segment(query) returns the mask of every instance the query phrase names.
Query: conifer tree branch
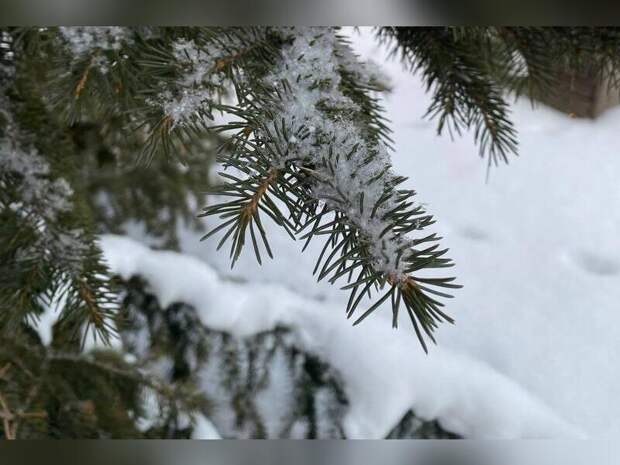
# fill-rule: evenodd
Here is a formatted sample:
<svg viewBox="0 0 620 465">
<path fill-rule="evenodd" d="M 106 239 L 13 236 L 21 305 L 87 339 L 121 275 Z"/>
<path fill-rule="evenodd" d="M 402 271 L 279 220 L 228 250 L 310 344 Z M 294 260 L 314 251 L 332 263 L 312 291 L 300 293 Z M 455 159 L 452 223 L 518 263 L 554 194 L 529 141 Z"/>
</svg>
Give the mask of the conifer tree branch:
<svg viewBox="0 0 620 465">
<path fill-rule="evenodd" d="M 399 27 L 385 27 L 378 30 L 378 37 L 391 46 L 393 54 L 398 54 L 412 72 L 420 72 L 428 89 L 433 95 L 433 100 L 427 112 L 428 117 L 438 118 L 438 134 L 446 127 L 450 133 L 455 132 L 460 135 L 462 128 L 468 129 L 473 128 L 476 141 L 480 147 L 480 156 L 489 155 L 488 162 L 495 164 L 500 160 L 508 162 L 508 153 L 516 153 L 517 147 L 516 132 L 508 116 L 508 106 L 501 93 L 501 89 L 490 72 L 492 40 L 488 31 L 474 28 L 462 31 L 447 27 L 423 27 L 419 28 Z"/>
<path fill-rule="evenodd" d="M 387 286 L 376 301 L 355 323 L 362 321 L 390 297 L 396 321 L 400 304 L 405 306 L 423 348 L 427 349 L 424 337 L 433 340 L 432 332 L 440 320 L 453 321 L 439 308 L 444 304 L 430 297 L 434 286 L 453 288 L 452 279 L 430 279 L 422 286 L 423 278 L 411 274 L 429 268 L 451 266 L 436 245 L 416 250 L 416 242 L 406 237 L 408 233 L 419 231 L 432 223 L 431 217 L 411 201 L 412 191 L 396 189 L 406 179 L 392 175 L 385 144 L 381 140 L 388 135 L 377 108 L 364 88 L 364 69 L 333 30 L 322 28 L 303 30 L 277 30 L 272 33 L 282 44 L 280 59 L 265 64 L 264 79 L 245 78 L 251 73 L 232 73 L 239 107 L 233 113 L 242 120 L 218 127 L 217 131 L 229 131 L 235 143 L 232 153 L 223 152 L 220 161 L 240 174 L 220 173 L 227 182 L 214 193 L 234 199 L 205 208 L 204 216 L 218 216 L 224 221 L 204 237 L 225 231 L 217 248 L 232 237 L 231 257 L 233 264 L 242 249 L 248 224 L 257 259 L 261 261 L 254 225 L 261 232 L 267 252 L 271 255 L 259 214 L 259 210 L 284 227 L 293 237 L 300 236 L 308 241 L 317 236 L 327 236 L 315 270 L 320 281 L 331 274 L 330 283 L 347 276 L 351 293 L 347 314 L 351 318 L 364 297 Z M 370 118 L 364 115 L 362 108 L 374 108 Z M 272 202 L 271 196 L 279 199 L 281 207 Z M 426 236 L 426 241 L 436 241 L 436 236 Z"/>
<path fill-rule="evenodd" d="M 21 74 L 23 63 L 11 64 L 13 71 L 7 86 L 0 75 L 0 98 L 4 113 L 4 120 L 0 122 L 0 214 L 2 220 L 0 252 L 4 269 L 0 280 L 0 331 L 4 336 L 19 331 L 22 324 L 35 322 L 46 307 L 53 306 L 55 301 L 64 303 L 60 313 L 61 322 L 74 328 L 75 333 L 85 337 L 84 325 L 93 325 L 96 334 L 106 341 L 114 330 L 115 296 L 111 291 L 107 270 L 101 259 L 101 253 L 94 242 L 94 235 L 80 208 L 80 200 L 66 177 L 73 173 L 58 154 L 66 148 L 57 128 L 47 114 L 36 91 L 30 86 L 33 76 L 26 77 Z M 28 121 L 27 131 L 22 129 L 23 121 Z"/>
</svg>

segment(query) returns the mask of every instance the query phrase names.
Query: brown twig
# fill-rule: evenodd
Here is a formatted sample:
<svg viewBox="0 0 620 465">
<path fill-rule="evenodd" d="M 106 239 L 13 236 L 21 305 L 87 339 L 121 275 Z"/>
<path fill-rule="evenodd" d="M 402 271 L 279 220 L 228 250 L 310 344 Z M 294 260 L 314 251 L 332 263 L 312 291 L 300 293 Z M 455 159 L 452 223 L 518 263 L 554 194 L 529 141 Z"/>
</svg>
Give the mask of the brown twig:
<svg viewBox="0 0 620 465">
<path fill-rule="evenodd" d="M 0 379 L 4 379 L 4 378 L 11 366 L 11 364 L 12 363 L 8 362 L 1 368 L 0 369 Z"/>
<path fill-rule="evenodd" d="M 255 44 L 234 54 L 217 60 L 214 67 L 215 71 L 221 71 L 227 66 L 251 51 L 259 46 Z"/>
<path fill-rule="evenodd" d="M 161 125 L 161 130 L 162 134 L 168 133 L 171 131 L 173 122 L 173 118 L 171 116 L 167 116 L 162 120 Z"/>
<path fill-rule="evenodd" d="M 0 412 L 0 417 L 3 421 L 3 427 L 5 436 L 7 440 L 12 440 L 16 439 L 14 427 L 12 423 L 15 418 L 15 416 L 9 407 L 7 402 L 1 392 L 0 394 L 0 406 L 2 409 Z"/>
<path fill-rule="evenodd" d="M 250 200 L 246 205 L 243 210 L 242 214 L 242 218 L 249 221 L 254 215 L 258 209 L 259 202 L 265 194 L 270 186 L 275 183 L 277 179 L 279 174 L 279 170 L 272 168 L 269 172 L 268 176 L 261 182 L 256 191 Z"/>
<path fill-rule="evenodd" d="M 76 100 L 79 99 L 85 87 L 89 77 L 90 72 L 95 62 L 95 56 L 93 56 L 89 64 L 84 71 L 75 89 L 74 94 Z"/>
</svg>

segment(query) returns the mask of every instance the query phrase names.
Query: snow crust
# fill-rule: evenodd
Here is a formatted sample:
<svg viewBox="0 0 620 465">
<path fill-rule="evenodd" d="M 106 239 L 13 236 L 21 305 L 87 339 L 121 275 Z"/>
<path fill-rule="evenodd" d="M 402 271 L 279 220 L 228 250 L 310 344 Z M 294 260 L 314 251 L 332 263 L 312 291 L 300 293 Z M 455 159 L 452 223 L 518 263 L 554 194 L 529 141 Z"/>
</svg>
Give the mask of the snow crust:
<svg viewBox="0 0 620 465">
<path fill-rule="evenodd" d="M 239 337 L 254 334 L 281 324 L 293 327 L 302 346 L 332 364 L 343 375 L 351 405 L 345 421 L 346 434 L 353 438 L 382 438 L 408 409 L 413 407 L 419 415 L 438 419 L 444 427 L 471 438 L 511 438 L 580 437 L 581 431 L 557 417 L 553 412 L 509 379 L 484 364 L 464 355 L 442 348 L 433 349 L 429 357 L 423 354 L 411 332 L 393 331 L 379 319 L 355 329 L 345 320 L 341 306 L 302 298 L 277 284 L 254 283 L 240 284 L 223 279 L 208 265 L 195 257 L 168 251 L 154 251 L 127 237 L 107 235 L 101 237 L 101 245 L 110 269 L 124 278 L 139 275 L 146 279 L 163 307 L 175 302 L 184 302 L 196 308 L 203 323 L 214 329 L 228 331 Z"/>
</svg>

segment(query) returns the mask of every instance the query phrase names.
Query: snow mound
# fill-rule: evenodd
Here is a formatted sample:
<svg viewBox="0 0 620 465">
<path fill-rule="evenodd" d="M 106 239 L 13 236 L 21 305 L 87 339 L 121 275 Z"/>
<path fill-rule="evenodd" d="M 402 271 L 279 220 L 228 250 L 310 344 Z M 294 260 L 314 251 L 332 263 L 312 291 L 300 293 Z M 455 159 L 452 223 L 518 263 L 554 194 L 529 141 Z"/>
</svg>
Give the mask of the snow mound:
<svg viewBox="0 0 620 465">
<path fill-rule="evenodd" d="M 250 335 L 272 328 L 279 324 L 289 326 L 295 330 L 303 347 L 328 362 L 342 374 L 351 404 L 345 422 L 346 435 L 351 438 L 383 438 L 409 408 L 413 408 L 420 416 L 438 419 L 444 428 L 469 438 L 548 438 L 583 437 L 582 432 L 559 417 L 546 406 L 508 378 L 483 363 L 441 347 L 432 347 L 430 355 L 424 354 L 412 332 L 404 329 L 393 330 L 383 318 L 372 319 L 354 329 L 346 319 L 343 308 L 338 304 L 302 297 L 277 284 L 252 282 L 241 284 L 223 279 L 207 264 L 192 256 L 166 251 L 154 251 L 127 237 L 103 235 L 100 242 L 106 260 L 112 271 L 126 279 L 138 275 L 146 279 L 163 307 L 175 302 L 183 302 L 195 307 L 203 323 L 213 329 L 227 331 L 239 337 Z"/>
<path fill-rule="evenodd" d="M 211 421 L 203 415 L 199 414 L 201 415 L 197 415 L 196 422 L 192 435 L 191 439 L 198 440 L 196 439 L 205 440 L 212 440 L 221 439 L 221 437 L 217 430 Z"/>
</svg>

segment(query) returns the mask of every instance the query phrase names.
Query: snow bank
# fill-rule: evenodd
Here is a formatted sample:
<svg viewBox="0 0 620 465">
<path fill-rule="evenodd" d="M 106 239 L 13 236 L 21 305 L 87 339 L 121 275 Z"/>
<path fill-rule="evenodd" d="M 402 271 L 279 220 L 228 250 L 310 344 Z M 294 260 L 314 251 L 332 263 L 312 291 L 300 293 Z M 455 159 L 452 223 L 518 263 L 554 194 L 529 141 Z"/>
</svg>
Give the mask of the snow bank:
<svg viewBox="0 0 620 465">
<path fill-rule="evenodd" d="M 191 256 L 165 251 L 154 251 L 131 239 L 119 236 L 105 235 L 100 239 L 105 258 L 112 270 L 125 278 L 138 274 L 147 280 L 163 306 L 176 302 L 184 302 L 195 307 L 205 325 L 214 329 L 228 331 L 241 338 L 283 324 L 294 328 L 303 347 L 332 364 L 343 375 L 351 405 L 345 421 L 347 436 L 355 438 L 379 438 L 384 436 L 410 407 L 421 416 L 438 419 L 444 427 L 471 438 L 518 438 L 577 437 L 582 435 L 579 430 L 559 418 L 548 408 L 509 379 L 484 364 L 440 347 L 432 348 L 430 356 L 425 356 L 412 333 L 404 329 L 394 331 L 381 319 L 373 319 L 354 329 L 346 320 L 342 306 L 298 296 L 280 285 L 252 282 L 241 284 L 222 279 L 209 265 Z"/>
</svg>

